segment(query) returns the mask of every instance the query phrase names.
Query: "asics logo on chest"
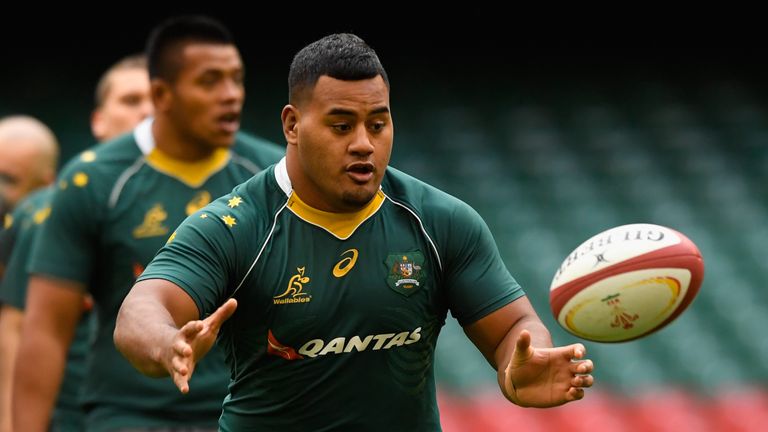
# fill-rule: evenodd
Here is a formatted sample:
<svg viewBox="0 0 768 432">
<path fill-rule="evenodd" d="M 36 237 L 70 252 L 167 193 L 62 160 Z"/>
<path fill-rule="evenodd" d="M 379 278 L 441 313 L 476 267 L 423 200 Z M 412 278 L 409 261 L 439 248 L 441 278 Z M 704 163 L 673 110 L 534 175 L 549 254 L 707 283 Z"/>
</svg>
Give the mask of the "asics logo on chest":
<svg viewBox="0 0 768 432">
<path fill-rule="evenodd" d="M 348 250 L 341 254 L 343 256 L 349 253 L 352 254 L 343 258 L 337 263 L 333 269 L 333 274 L 336 278 L 340 278 L 344 276 L 355 266 L 358 256 L 358 251 L 354 248 Z"/>
</svg>

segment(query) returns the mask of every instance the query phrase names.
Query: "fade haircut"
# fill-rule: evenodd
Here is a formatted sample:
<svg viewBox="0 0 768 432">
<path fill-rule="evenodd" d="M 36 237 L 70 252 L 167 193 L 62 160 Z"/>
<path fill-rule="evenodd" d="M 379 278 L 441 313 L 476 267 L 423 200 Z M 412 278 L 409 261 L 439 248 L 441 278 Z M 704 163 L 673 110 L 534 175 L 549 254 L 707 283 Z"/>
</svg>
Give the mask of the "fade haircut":
<svg viewBox="0 0 768 432">
<path fill-rule="evenodd" d="M 210 17 L 201 15 L 184 15 L 170 18 L 154 28 L 147 41 L 146 52 L 148 63 L 148 70 L 150 79 L 159 78 L 171 82 L 175 80 L 181 68 L 181 53 L 184 46 L 191 43 L 206 43 L 228 45 L 234 45 L 234 40 L 229 30 L 220 22 Z"/>
<path fill-rule="evenodd" d="M 353 81 L 369 79 L 380 75 L 389 89 L 389 81 L 387 75 L 375 51 L 359 37 L 353 34 L 343 33 L 329 35 L 306 46 L 295 55 L 291 64 L 288 80 L 289 94 L 289 102 L 293 104 L 297 103 L 306 90 L 312 89 L 320 77 L 325 75 L 338 80 Z"/>
<path fill-rule="evenodd" d="M 136 54 L 134 55 L 126 56 L 114 64 L 101 75 L 96 87 L 94 98 L 95 108 L 98 109 L 104 105 L 112 83 L 111 78 L 112 74 L 117 71 L 123 70 L 142 69 L 146 70 L 147 66 L 147 60 L 145 54 Z"/>
</svg>

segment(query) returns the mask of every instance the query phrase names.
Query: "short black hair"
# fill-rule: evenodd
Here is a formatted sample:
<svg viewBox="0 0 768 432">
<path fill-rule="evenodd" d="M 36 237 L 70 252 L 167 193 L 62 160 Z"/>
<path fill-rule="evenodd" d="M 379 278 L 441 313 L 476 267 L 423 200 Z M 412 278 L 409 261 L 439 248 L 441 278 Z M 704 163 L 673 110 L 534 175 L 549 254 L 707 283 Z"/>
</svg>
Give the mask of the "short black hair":
<svg viewBox="0 0 768 432">
<path fill-rule="evenodd" d="M 209 43 L 229 45 L 234 45 L 234 40 L 229 30 L 220 22 L 213 18 L 202 15 L 183 15 L 170 18 L 156 26 L 151 32 L 146 45 L 146 52 L 150 79 L 159 78 L 172 82 L 176 77 L 180 69 L 179 56 L 182 47 L 190 43 Z"/>
<path fill-rule="evenodd" d="M 361 38 L 353 34 L 342 33 L 329 35 L 306 46 L 295 55 L 291 64 L 288 81 L 290 103 L 295 103 L 301 92 L 314 86 L 321 76 L 326 75 L 335 79 L 350 81 L 369 79 L 381 75 L 385 83 L 389 87 L 388 77 L 375 51 Z"/>
</svg>

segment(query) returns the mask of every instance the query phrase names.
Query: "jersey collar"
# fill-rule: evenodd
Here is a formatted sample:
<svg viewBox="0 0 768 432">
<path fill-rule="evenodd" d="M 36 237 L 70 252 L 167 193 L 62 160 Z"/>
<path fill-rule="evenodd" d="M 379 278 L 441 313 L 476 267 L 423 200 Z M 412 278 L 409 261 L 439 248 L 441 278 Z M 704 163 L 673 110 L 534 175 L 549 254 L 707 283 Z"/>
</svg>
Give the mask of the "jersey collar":
<svg viewBox="0 0 768 432">
<path fill-rule="evenodd" d="M 154 119 L 150 117 L 144 120 L 135 128 L 133 132 L 137 145 L 145 157 L 147 164 L 157 171 L 177 179 L 193 188 L 200 187 L 209 178 L 226 166 L 230 158 L 230 152 L 228 148 L 222 148 L 215 150 L 211 156 L 203 160 L 191 162 L 178 160 L 171 157 L 157 149 L 152 131 L 152 126 Z"/>
<path fill-rule="evenodd" d="M 152 132 L 152 126 L 154 119 L 153 117 L 148 117 L 138 124 L 133 131 L 134 138 L 140 150 L 145 156 L 151 153 L 151 152 L 155 147 L 155 141 Z"/>
<path fill-rule="evenodd" d="M 304 221 L 323 229 L 341 240 L 346 240 L 355 232 L 357 228 L 378 211 L 385 201 L 385 195 L 380 188 L 372 200 L 361 210 L 351 213 L 334 213 L 322 211 L 314 208 L 302 201 L 292 188 L 284 157 L 276 164 L 274 171 L 276 181 L 288 198 L 286 206 L 293 213 Z"/>
</svg>

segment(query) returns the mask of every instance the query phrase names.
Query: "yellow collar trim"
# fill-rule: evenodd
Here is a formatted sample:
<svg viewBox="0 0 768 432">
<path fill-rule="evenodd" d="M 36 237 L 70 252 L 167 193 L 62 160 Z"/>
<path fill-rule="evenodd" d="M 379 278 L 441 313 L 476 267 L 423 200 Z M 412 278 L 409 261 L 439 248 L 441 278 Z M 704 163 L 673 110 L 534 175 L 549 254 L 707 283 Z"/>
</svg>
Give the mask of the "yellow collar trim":
<svg viewBox="0 0 768 432">
<path fill-rule="evenodd" d="M 322 211 L 314 208 L 303 202 L 294 191 L 289 197 L 287 207 L 300 218 L 309 223 L 322 228 L 341 240 L 346 240 L 353 234 L 360 225 L 377 212 L 384 202 L 386 196 L 380 189 L 366 207 L 354 213 L 334 213 Z"/>
<path fill-rule="evenodd" d="M 195 188 L 201 186 L 212 176 L 226 166 L 232 156 L 228 148 L 220 148 L 215 150 L 211 156 L 205 159 L 192 162 L 175 159 L 169 156 L 155 147 L 146 157 L 147 163 L 156 170 L 179 180 L 191 187 Z"/>
</svg>

